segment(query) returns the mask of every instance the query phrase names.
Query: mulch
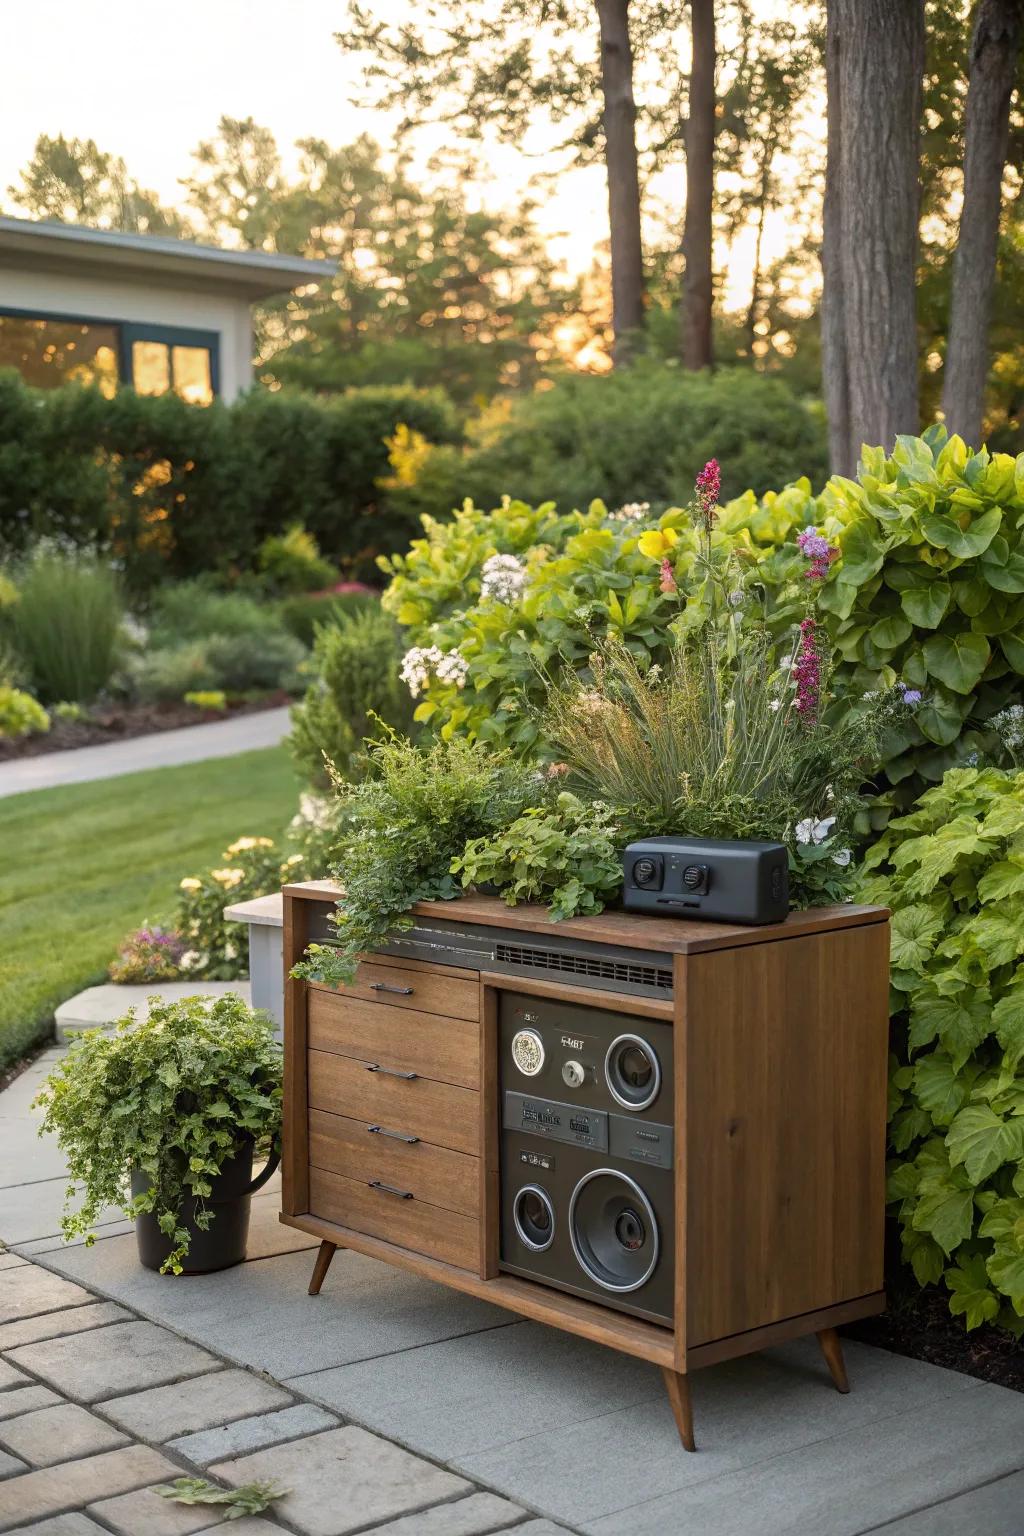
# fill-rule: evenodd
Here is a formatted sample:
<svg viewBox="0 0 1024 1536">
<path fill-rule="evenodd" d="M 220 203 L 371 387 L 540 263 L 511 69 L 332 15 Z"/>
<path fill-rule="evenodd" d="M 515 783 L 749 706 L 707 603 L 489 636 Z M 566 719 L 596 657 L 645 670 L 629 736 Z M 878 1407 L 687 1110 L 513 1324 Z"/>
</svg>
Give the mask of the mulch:
<svg viewBox="0 0 1024 1536">
<path fill-rule="evenodd" d="M 962 1318 L 951 1316 L 946 1292 L 934 1287 L 910 1291 L 901 1277 L 890 1277 L 889 1306 L 885 1313 L 841 1328 L 842 1335 L 912 1358 L 922 1360 L 1024 1393 L 1024 1342 L 988 1324 L 967 1333 Z"/>
<path fill-rule="evenodd" d="M 0 740 L 0 762 L 39 756 L 53 752 L 120 741 L 173 729 L 256 713 L 291 703 L 290 696 L 283 692 L 277 692 L 272 695 L 230 702 L 224 711 L 203 710 L 178 702 L 142 704 L 115 704 L 91 710 L 87 720 L 66 722 L 54 719 L 48 732 L 35 734 L 16 740 Z"/>
</svg>

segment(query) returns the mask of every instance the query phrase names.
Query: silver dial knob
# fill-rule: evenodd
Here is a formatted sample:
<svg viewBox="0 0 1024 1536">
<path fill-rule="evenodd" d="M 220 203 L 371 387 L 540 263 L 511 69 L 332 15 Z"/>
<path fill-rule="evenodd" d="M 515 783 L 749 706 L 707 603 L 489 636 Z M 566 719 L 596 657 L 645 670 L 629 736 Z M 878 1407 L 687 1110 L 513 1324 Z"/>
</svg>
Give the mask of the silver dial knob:
<svg viewBox="0 0 1024 1536">
<path fill-rule="evenodd" d="M 513 1062 L 520 1072 L 528 1076 L 537 1075 L 543 1066 L 545 1058 L 545 1052 L 542 1038 L 533 1030 L 521 1030 L 516 1033 L 512 1040 L 511 1051 Z"/>
<path fill-rule="evenodd" d="M 574 1088 L 578 1088 L 584 1083 L 586 1075 L 585 1069 L 581 1063 L 575 1060 L 569 1060 L 562 1066 L 562 1077 L 567 1086 Z"/>
</svg>

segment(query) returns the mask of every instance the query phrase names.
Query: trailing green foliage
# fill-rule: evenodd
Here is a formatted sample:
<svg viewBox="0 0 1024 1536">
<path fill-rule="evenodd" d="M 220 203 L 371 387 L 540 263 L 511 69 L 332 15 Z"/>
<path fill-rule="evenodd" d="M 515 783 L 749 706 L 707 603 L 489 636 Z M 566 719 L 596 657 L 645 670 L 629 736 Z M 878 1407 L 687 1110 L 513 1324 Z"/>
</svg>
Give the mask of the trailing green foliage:
<svg viewBox="0 0 1024 1536">
<path fill-rule="evenodd" d="M 452 860 L 452 873 L 461 875 L 463 887 L 487 884 L 496 886 L 509 907 L 521 901 L 541 901 L 549 907 L 552 921 L 599 912 L 622 884 L 622 835 L 611 808 L 562 791 L 552 806 L 530 808 L 501 832 L 469 840 L 461 856 Z"/>
<path fill-rule="evenodd" d="M 740 602 L 756 598 L 772 635 L 781 636 L 805 610 L 805 563 L 795 542 L 800 531 L 817 526 L 842 552 L 823 582 L 818 602 L 823 622 L 838 651 L 835 692 L 856 710 L 864 694 L 887 690 L 900 681 L 923 694 L 919 709 L 887 732 L 881 747 L 885 770 L 901 802 L 992 738 L 986 722 L 1010 700 L 1024 673 L 1024 459 L 970 452 L 936 427 L 920 439 L 900 438 L 891 457 L 868 448 L 856 482 L 835 477 L 816 498 L 807 479 L 759 499 L 750 491 L 718 509 L 712 548 L 735 558 Z M 601 636 L 620 637 L 640 660 L 665 664 L 669 626 L 679 607 L 673 593 L 660 591 L 657 571 L 638 551 L 638 536 L 651 527 L 677 534 L 669 553 L 672 578 L 687 599 L 684 621 L 698 627 L 708 613 L 706 586 L 698 562 L 698 541 L 681 507 L 656 514 L 641 504 L 611 513 L 598 501 L 585 512 L 558 513 L 551 502 L 535 509 L 512 500 L 486 513 L 468 504 L 447 523 L 424 519 L 424 534 L 405 554 L 378 562 L 391 579 L 383 600 L 420 650 L 457 651 L 467 664 L 454 678 L 429 667 L 420 682 L 417 718 L 442 731 L 458 731 L 524 752 L 536 751 L 546 681 L 564 665 L 581 671 Z M 513 556 L 521 576 L 489 590 L 483 567 L 496 555 Z"/>
<path fill-rule="evenodd" d="M 891 905 L 895 1057 L 890 1079 L 890 1130 L 889 1201 L 896 1207 L 902 1231 L 903 1254 L 921 1285 L 943 1283 L 949 1292 L 951 1313 L 963 1316 L 969 1329 L 994 1320 L 1020 1334 L 1024 1327 L 1024 965 L 1024 773 L 966 767 L 948 772 L 940 785 L 924 793 L 912 814 L 892 821 L 865 860 L 875 874 L 863 885 L 863 897 Z"/>
<path fill-rule="evenodd" d="M 0 683 L 0 739 L 16 740 L 34 732 L 44 732 L 49 730 L 50 720 L 46 710 L 28 692 Z"/>
<path fill-rule="evenodd" d="M 332 917 L 338 936 L 338 944 L 312 944 L 294 975 L 335 984 L 352 978 L 359 955 L 380 948 L 391 932 L 410 926 L 409 908 L 420 899 L 450 899 L 460 893 L 451 866 L 470 840 L 503 830 L 543 796 L 538 774 L 505 752 L 497 752 L 458 738 L 436 742 L 423 750 L 395 734 L 368 747 L 370 775 L 355 787 L 336 782 L 341 801 L 335 873 L 344 892 Z"/>
<path fill-rule="evenodd" d="M 33 688 L 44 703 L 63 701 L 89 703 L 108 685 L 117 663 L 122 607 L 119 580 L 111 568 L 91 556 L 70 554 L 44 542 L 16 571 L 17 599 L 3 609 L 2 624 Z"/>
<path fill-rule="evenodd" d="M 282 1083 L 281 1051 L 267 1018 L 254 1012 L 237 996 L 230 994 L 212 1001 L 195 996 L 171 1003 L 152 1003 L 147 1019 L 138 1022 L 130 1010 L 112 1034 L 97 1030 L 81 1035 L 46 1078 L 35 1103 L 44 1109 L 42 1128 L 55 1135 L 67 1159 L 70 1177 L 61 1226 L 66 1240 L 85 1234 L 87 1243 L 104 1208 L 113 1204 L 132 1217 L 150 1211 L 174 1246 L 162 1268 L 179 1274 L 189 1248 L 189 1234 L 178 1218 L 185 1199 L 197 1200 L 195 1226 L 206 1231 L 214 1213 L 203 1204 L 224 1164 L 251 1143 L 276 1144 L 280 1130 Z M 132 1170 L 149 1176 L 149 1189 L 134 1198 L 129 1194 Z M 81 1189 L 81 1206 L 72 1210 Z"/>
<path fill-rule="evenodd" d="M 376 605 L 317 628 L 311 667 L 315 675 L 301 702 L 292 707 L 292 731 L 289 742 L 296 764 L 310 783 L 325 786 L 328 782 L 325 755 L 341 778 L 355 777 L 365 740 L 379 735 L 383 726 L 404 729 L 411 725 L 412 707 L 408 692 L 399 675 L 401 648 L 394 621 Z"/>
<path fill-rule="evenodd" d="M 453 409 L 440 393 L 400 387 L 354 389 L 329 400 L 282 392 L 251 391 L 230 404 L 218 400 L 208 407 L 190 406 L 173 394 L 152 397 L 121 389 L 111 399 L 92 388 L 30 389 L 13 372 L 0 373 L 0 552 L 23 552 L 40 536 L 51 535 L 85 548 L 109 549 L 122 564 L 127 584 L 134 592 L 211 570 L 229 575 L 249 571 L 264 539 L 302 523 L 330 561 L 356 573 L 372 571 L 375 552 L 399 546 L 409 534 L 409 518 L 377 486 L 389 469 L 386 441 L 403 422 L 433 441 L 454 440 L 458 430 Z"/>
</svg>

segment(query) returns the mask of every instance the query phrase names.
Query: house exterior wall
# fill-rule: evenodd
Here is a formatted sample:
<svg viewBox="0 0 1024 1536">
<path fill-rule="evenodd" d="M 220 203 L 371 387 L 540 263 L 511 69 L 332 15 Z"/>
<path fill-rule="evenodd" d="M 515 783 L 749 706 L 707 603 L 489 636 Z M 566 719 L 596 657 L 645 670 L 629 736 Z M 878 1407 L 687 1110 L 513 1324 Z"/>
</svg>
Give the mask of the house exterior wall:
<svg viewBox="0 0 1024 1536">
<path fill-rule="evenodd" d="M 120 273 L 105 277 L 88 272 L 33 270 L 0 264 L 0 308 L 25 311 L 36 315 L 144 323 L 217 332 L 219 337 L 220 397 L 229 401 L 252 383 L 252 328 L 249 301 L 244 297 L 185 286 L 125 279 Z"/>
</svg>

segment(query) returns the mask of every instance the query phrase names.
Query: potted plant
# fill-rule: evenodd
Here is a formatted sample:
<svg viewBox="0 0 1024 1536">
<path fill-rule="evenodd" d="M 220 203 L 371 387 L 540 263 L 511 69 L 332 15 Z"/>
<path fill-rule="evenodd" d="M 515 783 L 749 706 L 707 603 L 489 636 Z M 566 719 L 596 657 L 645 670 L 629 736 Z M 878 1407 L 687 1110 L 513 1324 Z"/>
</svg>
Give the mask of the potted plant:
<svg viewBox="0 0 1024 1536">
<path fill-rule="evenodd" d="M 68 1160 L 70 1177 L 62 1223 L 65 1241 L 84 1234 L 89 1243 L 103 1208 L 119 1205 L 135 1221 L 141 1264 L 164 1273 L 206 1273 L 240 1263 L 245 1257 L 251 1195 L 268 1180 L 278 1165 L 282 1086 L 282 1058 L 269 1021 L 234 994 L 211 1001 L 198 995 L 166 1004 L 153 999 L 147 1019 L 137 1021 L 131 1010 L 112 1033 L 95 1030 L 82 1034 L 45 1081 L 35 1102 L 45 1110 L 42 1130 L 54 1133 Z M 254 1180 L 251 1166 L 256 1152 L 267 1151 L 267 1164 Z"/>
</svg>

